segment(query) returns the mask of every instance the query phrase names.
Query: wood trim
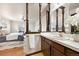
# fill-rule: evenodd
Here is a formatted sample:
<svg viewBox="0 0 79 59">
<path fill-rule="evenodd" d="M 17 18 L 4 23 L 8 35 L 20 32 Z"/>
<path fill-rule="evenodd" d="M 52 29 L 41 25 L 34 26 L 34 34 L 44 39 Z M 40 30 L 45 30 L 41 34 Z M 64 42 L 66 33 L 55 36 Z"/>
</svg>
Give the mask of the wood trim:
<svg viewBox="0 0 79 59">
<path fill-rule="evenodd" d="M 41 31 L 41 3 L 39 3 L 39 27 L 40 25 L 39 29 L 40 27 L 40 33 Z"/>
<path fill-rule="evenodd" d="M 30 32 L 29 29 L 29 22 L 28 18 L 29 20 L 28 15 L 28 10 L 29 12 L 28 7 L 28 3 L 26 3 L 26 33 L 29 34 L 33 34 L 40 33 L 41 32 L 41 4 L 39 2 L 39 28 L 40 30 L 37 32 Z"/>
<path fill-rule="evenodd" d="M 42 31 L 41 33 L 46 33 L 46 31 Z M 53 32 L 53 31 L 52 30 L 52 32 Z"/>
<path fill-rule="evenodd" d="M 48 17 L 49 23 L 48 21 L 49 27 L 49 33 L 50 31 L 50 3 L 48 3 L 48 8 L 49 10 Z"/>
<path fill-rule="evenodd" d="M 62 13 L 62 32 L 65 32 L 64 23 L 64 8 L 63 6 Z"/>
<path fill-rule="evenodd" d="M 28 25 L 29 27 L 28 20 L 28 3 L 26 3 L 26 33 L 28 33 Z"/>
<path fill-rule="evenodd" d="M 49 30 L 49 25 L 48 14 L 49 11 L 46 11 L 46 32 L 50 31 Z"/>
<path fill-rule="evenodd" d="M 62 6 L 60 7 L 62 10 L 62 32 L 66 32 L 65 31 L 64 28 L 65 30 L 64 25 L 64 8 L 66 8 Z"/>
<path fill-rule="evenodd" d="M 62 11 L 62 32 L 65 32 L 64 23 L 64 8 L 66 8 L 62 6 L 60 7 Z"/>
<path fill-rule="evenodd" d="M 45 31 L 50 32 L 50 3 L 48 3 L 46 14 L 47 18 L 47 30 Z"/>
<path fill-rule="evenodd" d="M 26 34 L 40 34 L 40 32 L 29 32 Z"/>
<path fill-rule="evenodd" d="M 58 9 L 56 9 L 56 30 L 58 33 Z"/>
</svg>

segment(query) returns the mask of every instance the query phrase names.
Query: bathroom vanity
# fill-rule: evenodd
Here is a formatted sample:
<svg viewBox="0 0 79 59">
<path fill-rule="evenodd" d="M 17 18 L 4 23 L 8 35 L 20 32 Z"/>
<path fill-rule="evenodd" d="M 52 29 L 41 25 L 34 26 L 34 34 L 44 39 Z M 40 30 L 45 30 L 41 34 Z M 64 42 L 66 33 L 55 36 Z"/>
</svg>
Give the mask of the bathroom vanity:
<svg viewBox="0 0 79 59">
<path fill-rule="evenodd" d="M 70 40 L 64 39 L 64 38 L 51 33 L 41 33 L 41 48 L 43 52 L 44 55 L 47 56 L 79 56 L 79 42 L 74 42 L 76 41 Z"/>
</svg>

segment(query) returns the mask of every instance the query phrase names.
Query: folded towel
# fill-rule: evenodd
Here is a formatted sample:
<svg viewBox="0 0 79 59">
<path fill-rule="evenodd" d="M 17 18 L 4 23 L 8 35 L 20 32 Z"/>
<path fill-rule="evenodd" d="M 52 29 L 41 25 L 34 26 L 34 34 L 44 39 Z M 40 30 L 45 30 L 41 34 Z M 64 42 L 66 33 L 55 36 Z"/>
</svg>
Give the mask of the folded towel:
<svg viewBox="0 0 79 59">
<path fill-rule="evenodd" d="M 29 37 L 29 44 L 30 48 L 35 48 L 35 36 L 32 34 L 30 34 Z"/>
</svg>

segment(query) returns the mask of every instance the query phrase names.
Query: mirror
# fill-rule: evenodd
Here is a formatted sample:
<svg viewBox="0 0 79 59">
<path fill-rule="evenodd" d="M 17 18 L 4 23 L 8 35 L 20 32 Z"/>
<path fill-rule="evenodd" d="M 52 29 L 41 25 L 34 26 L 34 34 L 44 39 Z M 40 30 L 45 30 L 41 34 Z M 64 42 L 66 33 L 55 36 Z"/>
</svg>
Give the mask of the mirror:
<svg viewBox="0 0 79 59">
<path fill-rule="evenodd" d="M 50 18 L 51 30 L 52 31 L 56 31 L 56 11 L 53 11 L 55 12 L 51 13 Z"/>
<path fill-rule="evenodd" d="M 79 17 L 79 3 L 74 3 L 70 4 L 69 14 L 70 14 L 72 18 L 71 27 L 71 33 L 79 33 L 79 19 L 78 21 Z"/>
<path fill-rule="evenodd" d="M 39 4 L 37 3 L 29 3 L 28 6 L 28 20 L 29 32 L 39 32 L 40 30 L 39 25 L 40 27 L 39 22 Z"/>
<path fill-rule="evenodd" d="M 62 9 L 59 8 L 58 11 L 58 31 L 62 31 Z"/>
</svg>

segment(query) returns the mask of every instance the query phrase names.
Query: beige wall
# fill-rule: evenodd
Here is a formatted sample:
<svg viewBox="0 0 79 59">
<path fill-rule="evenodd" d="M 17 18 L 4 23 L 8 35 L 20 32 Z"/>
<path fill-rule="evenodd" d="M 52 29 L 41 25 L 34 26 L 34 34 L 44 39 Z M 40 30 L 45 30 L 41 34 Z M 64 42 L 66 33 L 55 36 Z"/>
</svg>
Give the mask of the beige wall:
<svg viewBox="0 0 79 59">
<path fill-rule="evenodd" d="M 5 18 L 1 17 L 0 22 L 1 25 L 3 23 L 2 27 L 4 28 L 1 29 L 7 33 L 10 33 L 10 21 L 9 21 Z M 3 26 L 7 26 L 5 27 Z M 4 25 L 4 24 L 5 24 L 5 25 Z"/>
<path fill-rule="evenodd" d="M 18 21 L 10 21 L 10 31 L 11 33 L 16 32 L 18 32 Z"/>
<path fill-rule="evenodd" d="M 4 22 L 6 23 L 7 28 L 2 29 L 7 31 L 5 32 L 11 33 L 9 32 L 15 31 L 16 33 L 18 29 L 17 28 L 17 24 L 16 22 L 20 20 L 21 20 L 24 15 L 24 18 L 26 18 L 26 3 L 10 3 L 12 4 L 6 3 L 1 3 L 0 6 L 0 21 L 5 20 Z M 12 20 L 17 21 L 13 23 L 10 23 L 11 21 L 9 20 Z M 11 25 L 9 24 L 13 24 L 13 26 L 9 26 Z M 12 29 L 12 31 L 10 27 L 14 28 Z"/>
<path fill-rule="evenodd" d="M 0 19 L 1 22 L 0 23 L 6 24 L 6 27 L 4 28 L 1 29 L 7 33 L 16 32 L 18 32 L 18 22 L 20 21 L 13 21 L 3 17 Z M 3 24 L 3 26 L 4 26 L 4 25 Z"/>
</svg>

